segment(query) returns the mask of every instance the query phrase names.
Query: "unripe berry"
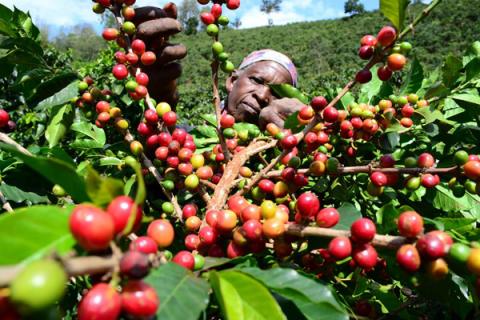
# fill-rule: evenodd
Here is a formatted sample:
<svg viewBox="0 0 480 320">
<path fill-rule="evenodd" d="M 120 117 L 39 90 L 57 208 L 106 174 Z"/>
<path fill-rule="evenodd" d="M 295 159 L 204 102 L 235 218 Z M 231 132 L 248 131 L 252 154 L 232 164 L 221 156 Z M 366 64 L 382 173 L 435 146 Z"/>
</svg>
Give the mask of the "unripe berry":
<svg viewBox="0 0 480 320">
<path fill-rule="evenodd" d="M 405 65 L 407 61 L 405 57 L 401 54 L 397 53 L 392 53 L 387 59 L 387 64 L 389 69 L 393 71 L 398 71 L 402 69 Z"/>
</svg>

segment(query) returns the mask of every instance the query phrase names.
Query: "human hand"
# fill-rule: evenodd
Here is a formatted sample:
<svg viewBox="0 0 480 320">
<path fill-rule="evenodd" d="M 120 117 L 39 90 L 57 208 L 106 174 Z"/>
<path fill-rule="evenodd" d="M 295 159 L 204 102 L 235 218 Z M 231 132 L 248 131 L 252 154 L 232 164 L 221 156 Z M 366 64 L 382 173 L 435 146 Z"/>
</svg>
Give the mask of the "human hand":
<svg viewBox="0 0 480 320">
<path fill-rule="evenodd" d="M 136 8 L 134 22 L 137 27 L 136 38 L 140 39 L 144 41 L 148 50 L 155 52 L 157 58 L 155 63 L 150 66 L 144 67 L 144 71 L 150 78 L 148 89 L 151 96 L 158 102 L 163 101 L 175 106 L 178 100 L 177 83 L 176 79 L 180 77 L 182 70 L 180 63 L 175 61 L 185 58 L 187 52 L 186 47 L 182 44 L 172 44 L 168 42 L 169 36 L 177 33 L 181 31 L 181 26 L 177 19 L 177 9 L 175 4 L 170 2 L 165 5 L 163 9 L 151 6 Z"/>
<path fill-rule="evenodd" d="M 259 124 L 260 128 L 264 129 L 268 123 L 273 123 L 279 127 L 283 129 L 285 119 L 292 114 L 300 110 L 303 106 L 305 105 L 298 100 L 293 98 L 274 99 L 268 106 L 262 109 L 259 116 Z"/>
</svg>

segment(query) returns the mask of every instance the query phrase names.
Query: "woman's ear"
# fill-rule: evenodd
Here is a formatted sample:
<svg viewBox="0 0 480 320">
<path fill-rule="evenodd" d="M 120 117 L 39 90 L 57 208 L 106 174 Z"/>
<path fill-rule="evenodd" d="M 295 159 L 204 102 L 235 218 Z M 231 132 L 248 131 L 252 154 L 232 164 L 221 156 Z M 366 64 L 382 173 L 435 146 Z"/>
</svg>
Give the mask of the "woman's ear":
<svg viewBox="0 0 480 320">
<path fill-rule="evenodd" d="M 233 86 L 235 82 L 238 78 L 238 76 L 237 71 L 234 71 L 231 76 L 226 79 L 226 87 L 227 93 L 230 93 L 232 91 L 233 87 Z"/>
</svg>

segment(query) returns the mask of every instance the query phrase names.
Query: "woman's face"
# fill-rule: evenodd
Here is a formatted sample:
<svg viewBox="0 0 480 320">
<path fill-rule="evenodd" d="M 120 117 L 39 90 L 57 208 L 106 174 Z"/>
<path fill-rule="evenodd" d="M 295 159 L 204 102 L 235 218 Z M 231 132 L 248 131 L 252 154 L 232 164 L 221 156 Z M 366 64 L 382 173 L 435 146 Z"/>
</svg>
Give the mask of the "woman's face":
<svg viewBox="0 0 480 320">
<path fill-rule="evenodd" d="M 272 61 L 260 61 L 239 72 L 227 79 L 228 103 L 227 111 L 235 117 L 236 121 L 243 122 L 250 122 L 254 123 L 258 122 L 258 117 L 262 109 L 269 105 L 275 97 L 271 91 L 269 84 L 291 83 L 292 81 L 290 74 L 285 68 L 276 62 Z"/>
</svg>

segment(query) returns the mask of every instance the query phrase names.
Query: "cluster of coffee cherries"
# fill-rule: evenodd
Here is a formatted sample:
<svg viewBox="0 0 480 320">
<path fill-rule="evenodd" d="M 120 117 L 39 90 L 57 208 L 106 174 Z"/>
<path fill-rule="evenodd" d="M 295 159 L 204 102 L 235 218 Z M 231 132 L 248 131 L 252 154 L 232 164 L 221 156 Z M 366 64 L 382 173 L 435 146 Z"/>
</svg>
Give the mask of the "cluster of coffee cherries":
<svg viewBox="0 0 480 320">
<path fill-rule="evenodd" d="M 222 14 L 222 4 L 226 3 L 227 8 L 231 10 L 236 10 L 240 5 L 240 0 L 228 0 L 226 1 L 217 1 L 212 5 L 211 10 L 200 13 L 200 19 L 206 26 L 206 30 L 207 34 L 217 40 L 220 29 L 219 26 L 227 26 L 229 22 L 229 18 Z M 233 63 L 229 60 L 229 55 L 226 51 L 225 53 L 223 44 L 219 41 L 215 41 L 212 45 L 212 52 L 216 60 L 220 62 L 220 67 L 224 72 L 229 73 L 233 72 L 235 67 Z M 204 5 L 209 3 L 209 0 L 197 0 L 200 4 Z"/>
<path fill-rule="evenodd" d="M 384 58 L 384 49 L 389 52 L 384 65 L 377 70 L 378 77 L 383 81 L 389 80 L 394 72 L 402 70 L 407 62 L 405 55 L 412 49 L 412 45 L 408 42 L 404 42 L 400 44 L 395 44 L 397 37 L 397 31 L 392 26 L 384 26 L 378 33 L 376 37 L 372 35 L 366 35 L 361 39 L 360 44 L 361 45 L 358 53 L 360 58 L 365 60 L 369 60 L 378 54 L 382 56 L 382 62 Z M 368 69 L 363 69 L 356 74 L 356 81 L 363 84 L 369 82 L 372 78 L 372 72 Z"/>
<path fill-rule="evenodd" d="M 106 9 L 111 7 L 113 4 L 117 4 L 124 5 L 126 9 L 127 8 L 132 8 L 129 6 L 133 6 L 135 4 L 136 0 L 94 0 L 95 4 L 94 2 L 92 9 L 95 13 L 100 14 L 102 14 Z M 130 12 L 130 9 L 125 10 Z"/>
</svg>

